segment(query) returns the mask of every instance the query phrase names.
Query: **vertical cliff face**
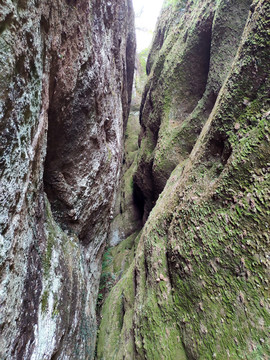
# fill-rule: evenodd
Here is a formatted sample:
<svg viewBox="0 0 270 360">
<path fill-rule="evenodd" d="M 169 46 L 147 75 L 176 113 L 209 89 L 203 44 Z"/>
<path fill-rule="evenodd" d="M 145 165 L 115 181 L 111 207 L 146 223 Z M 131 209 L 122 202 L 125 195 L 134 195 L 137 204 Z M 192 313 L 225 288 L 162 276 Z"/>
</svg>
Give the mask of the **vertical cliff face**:
<svg viewBox="0 0 270 360">
<path fill-rule="evenodd" d="M 194 2 L 178 1 L 171 5 L 167 1 L 160 17 L 147 65 L 147 70 L 150 77 L 144 92 L 141 105 L 141 156 L 135 182 L 145 199 L 145 221 L 149 214 L 171 173 L 178 163 L 185 160 L 190 153 L 199 135 L 201 130 L 213 107 L 220 89 L 228 73 L 237 50 L 246 21 L 251 0 L 243 1 L 198 1 Z"/>
<path fill-rule="evenodd" d="M 242 1 L 199 1 L 167 1 L 160 18 L 147 66 L 149 77 L 141 105 L 141 156 L 134 179 L 136 191 L 143 195 L 145 224 L 139 239 L 135 257 L 121 279 L 112 289 L 103 307 L 98 346 L 98 359 L 267 359 L 270 353 L 267 329 L 270 321 L 269 292 L 269 171 L 270 111 L 269 94 L 270 4 L 268 0 Z"/>
<path fill-rule="evenodd" d="M 0 153 L 1 159 L 0 226 L 1 230 L 0 247 L 0 302 L 1 306 L 0 325 L 0 357 L 4 359 L 91 359 L 94 354 L 96 330 L 95 308 L 100 272 L 100 263 L 106 237 L 122 160 L 123 130 L 127 120 L 131 96 L 134 62 L 135 43 L 132 5 L 130 0 L 121 0 L 112 2 L 88 1 L 7 1 L 0 4 Z"/>
</svg>

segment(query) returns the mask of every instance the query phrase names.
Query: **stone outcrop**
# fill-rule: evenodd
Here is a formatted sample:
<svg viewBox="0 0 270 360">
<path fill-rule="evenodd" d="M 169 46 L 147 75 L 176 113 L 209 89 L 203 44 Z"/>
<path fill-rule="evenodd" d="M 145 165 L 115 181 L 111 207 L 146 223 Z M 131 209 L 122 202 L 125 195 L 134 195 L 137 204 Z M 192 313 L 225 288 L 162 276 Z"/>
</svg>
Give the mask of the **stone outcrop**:
<svg viewBox="0 0 270 360">
<path fill-rule="evenodd" d="M 153 46 L 146 67 L 149 75 L 149 79 L 142 98 L 140 119 L 141 123 L 141 157 L 136 175 L 134 180 L 145 200 L 145 210 L 144 219 L 145 221 L 174 168 L 188 157 L 214 105 L 220 89 L 229 71 L 237 50 L 246 21 L 251 0 L 244 1 L 203 1 L 197 2 L 178 1 L 175 5 L 165 6 L 159 20 L 153 42 Z"/>
<path fill-rule="evenodd" d="M 113 208 L 123 155 L 123 133 L 126 125 L 131 98 L 134 64 L 135 41 L 132 4 L 130 0 L 106 1 L 65 1 L 3 0 L 0 5 L 0 162 L 1 166 L 0 191 L 0 354 L 0 359 L 92 359 L 94 355 L 96 332 L 95 308 L 101 267 L 101 260 Z"/>
<path fill-rule="evenodd" d="M 240 1 L 191 0 L 187 1 L 167 1 L 160 18 L 147 65 L 149 76 L 141 105 L 141 156 L 134 180 L 137 190 L 144 200 L 144 228 L 135 243 L 137 247 L 136 254 L 129 267 L 111 291 L 102 309 L 97 354 L 100 359 L 267 359 L 270 355 L 268 333 L 269 317 L 269 228 L 270 224 L 269 191 L 270 114 L 269 94 L 270 4 L 268 0 Z"/>
</svg>

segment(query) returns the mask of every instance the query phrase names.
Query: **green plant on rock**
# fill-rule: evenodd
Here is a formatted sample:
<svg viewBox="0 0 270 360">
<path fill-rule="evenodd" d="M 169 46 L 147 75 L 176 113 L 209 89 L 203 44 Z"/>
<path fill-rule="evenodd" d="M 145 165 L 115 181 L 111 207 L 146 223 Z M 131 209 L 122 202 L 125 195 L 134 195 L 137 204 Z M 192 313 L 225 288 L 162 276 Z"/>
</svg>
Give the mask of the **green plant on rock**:
<svg viewBox="0 0 270 360">
<path fill-rule="evenodd" d="M 46 312 L 47 308 L 48 308 L 48 304 L 49 292 L 46 290 L 45 290 L 42 296 L 41 303 L 41 308 L 42 312 Z"/>
<path fill-rule="evenodd" d="M 178 9 L 184 9 L 186 5 L 187 1 L 188 0 L 180 0 L 182 1 L 176 0 L 165 0 L 164 4 L 163 5 L 164 8 L 171 6 L 172 6 Z"/>
</svg>

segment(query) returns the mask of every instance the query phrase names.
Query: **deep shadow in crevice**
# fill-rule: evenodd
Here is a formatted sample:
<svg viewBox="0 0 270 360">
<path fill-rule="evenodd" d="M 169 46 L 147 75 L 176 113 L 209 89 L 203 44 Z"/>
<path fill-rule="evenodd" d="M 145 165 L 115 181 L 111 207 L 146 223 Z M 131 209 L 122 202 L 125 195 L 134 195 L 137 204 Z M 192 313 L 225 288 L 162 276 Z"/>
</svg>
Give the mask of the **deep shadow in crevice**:
<svg viewBox="0 0 270 360">
<path fill-rule="evenodd" d="M 191 93 L 195 94 L 199 102 L 205 92 L 207 87 L 208 77 L 210 68 L 211 50 L 212 36 L 212 32 L 213 14 L 206 22 L 203 27 L 200 28 L 197 40 L 194 44 L 190 51 L 186 60 L 187 69 L 185 70 L 190 72 L 190 80 L 189 84 Z"/>
<path fill-rule="evenodd" d="M 209 152 L 212 156 L 221 158 L 220 159 L 222 164 L 225 165 L 227 162 L 232 152 L 232 149 L 230 143 L 229 143 L 227 138 L 226 138 L 220 134 L 216 133 L 211 139 L 208 146 Z"/>
<path fill-rule="evenodd" d="M 136 183 L 134 183 L 133 190 L 133 200 L 134 204 L 138 210 L 139 211 L 140 219 L 143 219 L 144 214 L 145 198 L 142 191 Z"/>
</svg>

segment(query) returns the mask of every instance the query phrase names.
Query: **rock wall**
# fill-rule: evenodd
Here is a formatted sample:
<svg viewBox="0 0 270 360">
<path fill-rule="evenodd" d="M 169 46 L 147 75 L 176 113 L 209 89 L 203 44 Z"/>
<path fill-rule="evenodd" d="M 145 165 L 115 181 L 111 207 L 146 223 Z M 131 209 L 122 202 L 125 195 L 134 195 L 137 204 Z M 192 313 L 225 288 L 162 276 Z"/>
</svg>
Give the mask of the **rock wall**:
<svg viewBox="0 0 270 360">
<path fill-rule="evenodd" d="M 146 222 L 139 238 L 135 257 L 121 279 L 112 289 L 102 309 L 98 345 L 98 359 L 267 359 L 270 355 L 269 341 L 267 331 L 270 322 L 269 291 L 269 229 L 270 223 L 269 190 L 270 112 L 269 93 L 270 5 L 268 0 L 242 1 L 166 1 L 158 25 L 147 67 L 149 75 L 141 105 L 141 157 L 135 177 L 137 192 L 145 198 L 144 215 Z"/>
<path fill-rule="evenodd" d="M 246 21 L 251 0 L 243 1 L 203 1 L 197 2 L 178 1 L 173 5 L 165 5 L 159 20 L 153 42 L 153 46 L 147 64 L 149 79 L 142 98 L 140 119 L 141 123 L 141 158 L 135 178 L 135 183 L 145 200 L 145 210 L 144 219 L 145 221 L 174 168 L 188 157 L 214 105 L 220 89 L 228 73 L 237 50 Z"/>
<path fill-rule="evenodd" d="M 135 42 L 132 4 L 130 0 L 106 1 L 64 1 L 5 0 L 0 3 L 0 162 L 1 166 L 0 201 L 0 359 L 92 359 L 94 355 L 96 331 L 95 308 L 99 281 L 101 262 L 122 161 L 123 133 L 127 120 L 131 95 L 134 64 Z"/>
</svg>

